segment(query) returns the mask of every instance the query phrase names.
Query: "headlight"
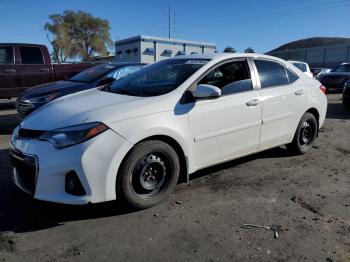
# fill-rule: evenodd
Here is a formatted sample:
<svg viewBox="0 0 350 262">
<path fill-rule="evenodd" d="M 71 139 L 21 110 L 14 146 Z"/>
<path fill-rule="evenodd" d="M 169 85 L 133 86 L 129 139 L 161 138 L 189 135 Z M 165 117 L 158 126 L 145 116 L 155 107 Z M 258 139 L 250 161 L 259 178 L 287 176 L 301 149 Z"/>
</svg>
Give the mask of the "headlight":
<svg viewBox="0 0 350 262">
<path fill-rule="evenodd" d="M 39 137 L 40 140 L 44 140 L 49 142 L 53 146 L 59 149 L 71 146 L 77 144 L 81 143 L 94 137 L 108 129 L 108 127 L 101 123 L 97 122 L 82 124 L 54 130 L 48 131 Z"/>
<path fill-rule="evenodd" d="M 11 142 L 13 142 L 17 139 L 18 135 L 18 133 L 20 125 L 16 127 L 13 132 L 11 138 Z"/>
<path fill-rule="evenodd" d="M 34 104 L 40 104 L 47 103 L 54 99 L 54 98 L 58 96 L 58 93 L 53 93 L 55 94 L 51 94 L 35 98 L 28 99 L 28 101 L 29 101 Z"/>
</svg>

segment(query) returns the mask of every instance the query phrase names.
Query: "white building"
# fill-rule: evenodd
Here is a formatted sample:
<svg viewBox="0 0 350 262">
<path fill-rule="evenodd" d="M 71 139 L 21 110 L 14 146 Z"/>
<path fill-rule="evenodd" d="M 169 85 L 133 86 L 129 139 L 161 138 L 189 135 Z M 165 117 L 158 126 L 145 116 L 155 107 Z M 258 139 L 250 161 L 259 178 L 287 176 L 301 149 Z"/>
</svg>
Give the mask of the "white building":
<svg viewBox="0 0 350 262">
<path fill-rule="evenodd" d="M 157 37 L 142 35 L 116 41 L 115 44 L 115 53 L 117 62 L 132 62 L 151 63 L 167 58 L 180 55 L 199 53 L 212 53 L 216 52 L 216 45 L 212 43 L 201 42 Z"/>
</svg>

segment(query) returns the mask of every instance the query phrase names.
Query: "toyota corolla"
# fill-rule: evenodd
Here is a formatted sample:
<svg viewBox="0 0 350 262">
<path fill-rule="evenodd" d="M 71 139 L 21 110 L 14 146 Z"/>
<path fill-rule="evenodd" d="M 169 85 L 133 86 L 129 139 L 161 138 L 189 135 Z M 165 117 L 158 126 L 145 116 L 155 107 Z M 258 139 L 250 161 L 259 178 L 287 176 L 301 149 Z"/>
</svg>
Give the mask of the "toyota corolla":
<svg viewBox="0 0 350 262">
<path fill-rule="evenodd" d="M 154 205 L 166 198 L 176 185 L 179 179 L 188 179 L 189 175 L 200 169 L 267 149 L 284 145 L 294 153 L 305 154 L 310 150 L 325 119 L 327 104 L 324 87 L 288 62 L 274 57 L 254 54 L 204 54 L 202 55 L 179 56 L 155 63 L 101 89 L 89 90 L 59 98 L 41 107 L 23 121 L 13 132 L 11 143 L 14 182 L 23 190 L 41 200 L 73 204 L 95 203 L 117 199 L 121 199 L 138 208 L 146 208 Z"/>
</svg>

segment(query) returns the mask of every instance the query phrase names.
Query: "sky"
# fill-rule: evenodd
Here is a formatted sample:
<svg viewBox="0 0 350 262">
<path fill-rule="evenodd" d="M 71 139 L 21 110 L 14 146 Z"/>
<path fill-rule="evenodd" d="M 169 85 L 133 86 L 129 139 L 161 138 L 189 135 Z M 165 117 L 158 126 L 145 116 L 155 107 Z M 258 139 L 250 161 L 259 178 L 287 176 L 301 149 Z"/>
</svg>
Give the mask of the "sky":
<svg viewBox="0 0 350 262">
<path fill-rule="evenodd" d="M 14 42 L 47 44 L 50 48 L 43 26 L 49 19 L 49 14 L 61 13 L 65 10 L 81 10 L 109 21 L 111 26 L 111 36 L 113 41 L 141 34 L 164 37 L 168 37 L 168 16 L 169 4 L 171 8 L 171 36 L 174 38 L 215 43 L 220 52 L 228 45 L 233 47 L 240 52 L 251 46 L 257 53 L 264 53 L 288 42 L 305 38 L 319 36 L 342 37 L 350 37 L 349 15 L 350 11 L 350 0 L 210 0 L 72 0 L 0 0 L 0 42 Z"/>
</svg>

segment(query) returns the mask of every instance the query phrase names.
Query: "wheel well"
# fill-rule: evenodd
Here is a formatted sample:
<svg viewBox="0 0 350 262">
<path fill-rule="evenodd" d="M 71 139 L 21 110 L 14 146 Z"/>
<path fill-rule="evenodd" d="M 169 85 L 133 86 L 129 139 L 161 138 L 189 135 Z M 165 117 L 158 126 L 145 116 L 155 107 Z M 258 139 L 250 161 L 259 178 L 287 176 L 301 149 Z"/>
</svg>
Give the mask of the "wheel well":
<svg viewBox="0 0 350 262">
<path fill-rule="evenodd" d="M 319 127 L 319 114 L 316 108 L 311 108 L 306 111 L 307 112 L 313 114 L 315 116 L 317 123 L 317 135 L 318 137 Z"/>
<path fill-rule="evenodd" d="M 138 142 L 137 144 L 148 140 L 158 140 L 166 143 L 170 145 L 176 152 L 179 157 L 180 165 L 180 174 L 179 181 L 180 183 L 185 182 L 187 182 L 188 178 L 188 174 L 187 159 L 180 144 L 174 139 L 168 136 L 162 135 L 156 135 L 154 136 L 148 137 Z"/>
</svg>

